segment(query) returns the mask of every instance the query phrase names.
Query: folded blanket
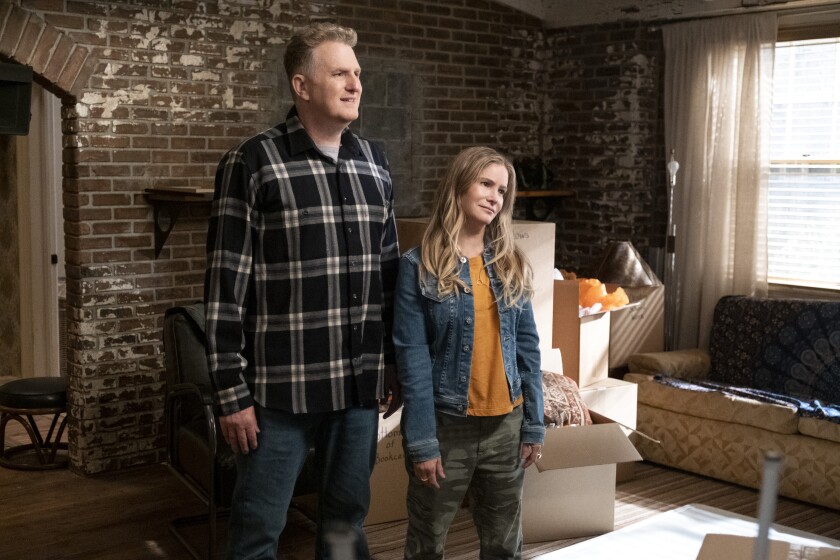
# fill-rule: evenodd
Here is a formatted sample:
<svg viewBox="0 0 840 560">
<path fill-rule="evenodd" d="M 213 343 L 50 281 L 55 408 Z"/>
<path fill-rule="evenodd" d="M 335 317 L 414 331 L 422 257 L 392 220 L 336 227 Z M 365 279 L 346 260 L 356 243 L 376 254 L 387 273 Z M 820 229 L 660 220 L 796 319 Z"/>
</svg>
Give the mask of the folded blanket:
<svg viewBox="0 0 840 560">
<path fill-rule="evenodd" d="M 689 381 L 667 376 L 655 376 L 654 380 L 661 384 L 681 389 L 703 392 L 718 392 L 730 396 L 755 400 L 761 402 L 786 406 L 793 408 L 799 416 L 828 420 L 833 423 L 840 424 L 840 405 L 823 403 L 819 400 L 804 400 L 792 396 L 779 394 L 763 390 L 745 387 L 734 386 L 714 381 L 698 380 Z"/>
</svg>

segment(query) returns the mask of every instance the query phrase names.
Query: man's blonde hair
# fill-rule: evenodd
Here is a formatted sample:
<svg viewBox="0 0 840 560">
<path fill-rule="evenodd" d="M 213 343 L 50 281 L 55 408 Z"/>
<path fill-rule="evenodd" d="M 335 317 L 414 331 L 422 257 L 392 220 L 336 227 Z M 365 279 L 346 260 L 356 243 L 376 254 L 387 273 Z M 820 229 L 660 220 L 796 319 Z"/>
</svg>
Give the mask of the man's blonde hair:
<svg viewBox="0 0 840 560">
<path fill-rule="evenodd" d="M 284 65 L 290 84 L 294 75 L 299 74 L 309 75 L 311 72 L 312 54 L 315 48 L 326 42 L 339 42 L 354 48 L 357 43 L 357 34 L 354 29 L 327 22 L 317 22 L 297 31 L 291 38 L 287 46 L 284 57 Z"/>
<path fill-rule="evenodd" d="M 488 147 L 471 147 L 460 152 L 449 165 L 436 191 L 430 222 L 424 234 L 421 246 L 421 260 L 424 273 L 437 279 L 440 294 L 457 293 L 457 286 L 465 287 L 458 275 L 460 266 L 457 240 L 464 223 L 464 213 L 460 203 L 461 196 L 480 178 L 481 174 L 489 165 L 496 164 L 504 166 L 508 174 L 507 191 L 503 199 L 502 207 L 492 222 L 486 228 L 484 241 L 494 249 L 495 255 L 488 265 L 493 265 L 503 287 L 503 298 L 507 306 L 517 305 L 521 300 L 532 296 L 532 272 L 526 257 L 516 248 L 512 224 L 512 218 L 516 192 L 516 177 L 512 164 L 500 153 Z"/>
</svg>

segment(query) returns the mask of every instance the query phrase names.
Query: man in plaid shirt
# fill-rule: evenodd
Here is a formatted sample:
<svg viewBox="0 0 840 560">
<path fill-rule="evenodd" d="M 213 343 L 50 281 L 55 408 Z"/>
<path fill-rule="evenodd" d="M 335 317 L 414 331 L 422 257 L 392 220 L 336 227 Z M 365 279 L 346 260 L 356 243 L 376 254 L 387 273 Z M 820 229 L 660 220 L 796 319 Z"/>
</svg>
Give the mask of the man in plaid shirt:
<svg viewBox="0 0 840 560">
<path fill-rule="evenodd" d="M 369 481 L 375 460 L 379 401 L 391 396 L 390 414 L 402 404 L 393 369 L 394 358 L 391 340 L 392 295 L 399 263 L 391 181 L 387 161 L 380 148 L 350 132 L 348 125 L 357 119 L 361 94 L 360 69 L 353 50 L 357 38 L 354 30 L 324 23 L 302 29 L 289 41 L 284 62 L 296 104 L 283 123 L 242 143 L 224 156 L 218 168 L 208 236 L 205 291 L 208 359 L 215 386 L 221 432 L 236 455 L 238 477 L 231 510 L 229 558 L 274 558 L 297 476 L 313 446 L 319 486 L 317 558 L 327 556 L 322 532 L 335 522 L 355 527 L 358 559 L 369 557 L 363 525 L 370 499 Z"/>
</svg>

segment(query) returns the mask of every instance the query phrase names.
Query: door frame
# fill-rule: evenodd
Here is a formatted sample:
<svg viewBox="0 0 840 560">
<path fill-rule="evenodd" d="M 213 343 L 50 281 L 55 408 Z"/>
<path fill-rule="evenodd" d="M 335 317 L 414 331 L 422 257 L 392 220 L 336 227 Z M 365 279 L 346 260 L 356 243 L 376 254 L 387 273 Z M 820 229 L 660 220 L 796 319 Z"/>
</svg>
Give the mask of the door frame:
<svg viewBox="0 0 840 560">
<path fill-rule="evenodd" d="M 17 138 L 19 256 L 20 290 L 21 377 L 46 376 L 61 376 L 61 357 L 59 299 L 64 277 L 64 257 L 61 168 L 61 101 L 56 97 L 33 82 L 32 93 L 30 130 L 28 135 Z"/>
</svg>

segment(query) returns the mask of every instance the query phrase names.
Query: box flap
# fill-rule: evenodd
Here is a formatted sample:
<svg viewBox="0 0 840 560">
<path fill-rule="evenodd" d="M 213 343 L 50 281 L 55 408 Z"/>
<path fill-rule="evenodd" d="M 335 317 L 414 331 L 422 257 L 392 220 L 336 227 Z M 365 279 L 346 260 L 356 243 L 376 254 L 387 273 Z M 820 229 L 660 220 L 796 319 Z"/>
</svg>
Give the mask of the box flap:
<svg viewBox="0 0 840 560">
<path fill-rule="evenodd" d="M 756 539 L 752 537 L 724 534 L 718 534 L 710 533 L 705 536 L 696 560 L 754 560 L 754 546 Z M 777 540 L 770 540 L 767 560 L 785 560 L 789 559 L 790 543 Z"/>
<path fill-rule="evenodd" d="M 606 422 L 583 426 L 569 426 L 547 429 L 541 458 L 536 465 L 540 472 L 556 469 L 590 466 L 635 461 L 642 459 L 619 425 L 613 422 Z"/>
</svg>

